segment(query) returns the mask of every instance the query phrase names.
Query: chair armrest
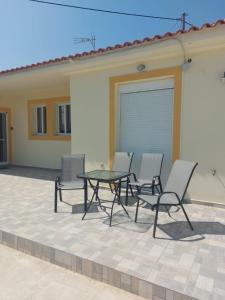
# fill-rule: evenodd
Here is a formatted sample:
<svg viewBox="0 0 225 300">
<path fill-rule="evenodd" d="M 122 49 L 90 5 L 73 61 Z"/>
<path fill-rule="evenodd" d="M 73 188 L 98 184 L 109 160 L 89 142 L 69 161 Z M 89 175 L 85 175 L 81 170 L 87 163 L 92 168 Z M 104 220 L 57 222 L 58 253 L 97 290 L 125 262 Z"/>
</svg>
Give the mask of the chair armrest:
<svg viewBox="0 0 225 300">
<path fill-rule="evenodd" d="M 141 188 L 148 187 L 152 187 L 150 186 L 154 185 L 153 180 L 152 183 L 144 183 L 139 187 Z"/>
</svg>

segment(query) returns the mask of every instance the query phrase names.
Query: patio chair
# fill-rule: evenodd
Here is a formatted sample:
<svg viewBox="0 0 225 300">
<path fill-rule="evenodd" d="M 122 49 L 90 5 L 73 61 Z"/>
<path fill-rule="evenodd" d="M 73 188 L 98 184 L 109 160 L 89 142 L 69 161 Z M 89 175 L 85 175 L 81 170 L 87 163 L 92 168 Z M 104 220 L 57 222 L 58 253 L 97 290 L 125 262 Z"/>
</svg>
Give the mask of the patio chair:
<svg viewBox="0 0 225 300">
<path fill-rule="evenodd" d="M 112 171 L 129 172 L 130 172 L 132 161 L 134 153 L 132 152 L 115 152 L 114 160 L 113 162 Z M 128 195 L 128 188 L 130 188 L 130 190 L 133 197 L 133 192 L 131 187 L 129 186 L 130 180 L 129 176 L 127 179 L 128 180 L 121 181 L 123 182 L 121 183 L 126 185 L 126 195 Z M 115 193 L 115 186 L 114 186 L 110 184 L 110 186 L 111 192 Z M 126 197 L 127 199 L 127 196 Z"/>
<path fill-rule="evenodd" d="M 142 189 L 146 190 L 147 189 L 151 191 L 151 192 L 154 196 L 156 189 L 158 193 L 162 193 L 161 177 L 161 171 L 164 154 L 156 153 L 143 153 L 142 156 L 141 160 L 141 164 L 139 176 L 137 179 L 136 174 L 133 173 L 134 178 L 134 182 L 130 182 L 129 184 L 132 188 L 136 188 L 137 192 L 140 194 Z"/>
<path fill-rule="evenodd" d="M 113 171 L 130 172 L 131 165 L 133 157 L 133 152 L 115 152 L 115 154 L 112 169 Z"/>
<path fill-rule="evenodd" d="M 60 201 L 62 201 L 62 191 L 65 190 L 79 190 L 84 189 L 84 181 L 81 179 L 77 179 L 77 175 L 85 172 L 85 155 L 83 154 L 77 154 L 75 155 L 63 155 L 61 159 L 61 176 L 56 178 L 55 181 L 55 191 L 54 212 L 57 213 L 57 203 L 58 193 L 59 191 Z"/>
<path fill-rule="evenodd" d="M 173 165 L 170 174 L 163 192 L 159 196 L 153 195 L 149 195 L 139 194 L 138 197 L 137 205 L 136 209 L 135 222 L 137 222 L 138 211 L 140 199 L 147 203 L 151 206 L 152 210 L 156 210 L 154 223 L 153 236 L 155 239 L 156 228 L 157 224 L 158 214 L 160 206 L 165 206 L 169 215 L 170 215 L 168 207 L 175 206 L 180 206 L 192 231 L 193 229 L 192 225 L 182 204 L 184 197 L 192 176 L 195 169 L 198 164 L 197 163 L 180 160 L 177 160 Z"/>
</svg>

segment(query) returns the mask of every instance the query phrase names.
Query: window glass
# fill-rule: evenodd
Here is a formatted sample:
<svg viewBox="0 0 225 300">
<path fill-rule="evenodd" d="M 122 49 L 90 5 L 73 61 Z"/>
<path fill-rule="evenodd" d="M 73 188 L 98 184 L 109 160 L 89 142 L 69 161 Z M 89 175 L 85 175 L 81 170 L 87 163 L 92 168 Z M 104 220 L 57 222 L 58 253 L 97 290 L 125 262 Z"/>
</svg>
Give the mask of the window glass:
<svg viewBox="0 0 225 300">
<path fill-rule="evenodd" d="M 62 104 L 58 105 L 58 133 L 61 134 L 70 134 L 71 132 L 71 120 L 70 109 L 70 105 L 68 104 Z"/>
<path fill-rule="evenodd" d="M 47 132 L 47 128 L 46 119 L 47 121 L 46 112 L 46 108 L 44 105 L 43 110 L 43 133 L 46 134 Z"/>
<path fill-rule="evenodd" d="M 70 105 L 66 105 L 66 129 L 67 133 L 71 133 L 71 112 Z"/>
<path fill-rule="evenodd" d="M 37 107 L 37 133 L 40 133 L 41 135 L 42 131 L 42 118 L 41 107 Z"/>
<path fill-rule="evenodd" d="M 3 139 L 3 121 L 4 123 L 3 113 L 0 113 L 0 139 Z"/>
<path fill-rule="evenodd" d="M 44 106 L 40 106 L 36 108 L 36 130 L 37 134 L 45 134 L 47 133 L 46 118 L 46 107 Z"/>
<path fill-rule="evenodd" d="M 65 131 L 64 116 L 64 107 L 65 106 L 61 105 L 59 107 L 59 133 L 64 133 Z"/>
</svg>

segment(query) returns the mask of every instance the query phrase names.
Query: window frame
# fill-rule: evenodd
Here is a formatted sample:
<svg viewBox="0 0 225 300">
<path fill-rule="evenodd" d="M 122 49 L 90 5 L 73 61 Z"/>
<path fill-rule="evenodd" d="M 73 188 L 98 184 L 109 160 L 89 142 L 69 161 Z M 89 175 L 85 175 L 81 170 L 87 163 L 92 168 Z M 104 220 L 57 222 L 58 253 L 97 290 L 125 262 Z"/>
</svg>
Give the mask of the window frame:
<svg viewBox="0 0 225 300">
<path fill-rule="evenodd" d="M 31 140 L 47 140 L 66 141 L 70 141 L 71 139 L 71 134 L 58 134 L 57 122 L 57 116 L 56 112 L 57 110 L 58 104 L 70 104 L 70 97 L 66 96 L 62 96 L 64 97 L 57 97 L 45 99 L 37 99 L 27 100 L 27 105 L 28 127 L 28 139 Z M 35 121 L 36 123 L 34 123 L 34 118 L 36 118 L 36 111 L 34 111 L 35 107 L 39 107 L 41 106 L 46 106 L 46 134 L 40 134 L 36 133 L 35 135 L 35 129 L 37 132 L 37 127 L 36 127 L 37 122 Z"/>
<path fill-rule="evenodd" d="M 56 111 L 57 119 L 56 125 L 57 127 L 57 135 L 62 136 L 70 136 L 71 134 L 71 106 L 70 102 L 66 102 L 68 103 L 59 103 L 58 102 Z M 63 118 L 64 124 L 64 132 L 60 132 L 60 107 L 63 107 L 64 109 L 64 114 Z M 67 114 L 66 107 L 69 106 L 70 108 L 70 132 L 68 132 L 67 127 L 67 122 L 68 122 L 67 118 Z"/>
<path fill-rule="evenodd" d="M 47 106 L 43 104 L 41 105 L 36 105 L 35 108 L 35 130 L 34 135 L 41 135 L 39 136 L 45 135 L 47 134 Z M 43 132 L 38 132 L 38 109 L 41 109 L 41 131 Z M 45 109 L 45 125 L 44 122 L 44 107 Z M 45 130 L 46 132 L 44 132 Z"/>
</svg>

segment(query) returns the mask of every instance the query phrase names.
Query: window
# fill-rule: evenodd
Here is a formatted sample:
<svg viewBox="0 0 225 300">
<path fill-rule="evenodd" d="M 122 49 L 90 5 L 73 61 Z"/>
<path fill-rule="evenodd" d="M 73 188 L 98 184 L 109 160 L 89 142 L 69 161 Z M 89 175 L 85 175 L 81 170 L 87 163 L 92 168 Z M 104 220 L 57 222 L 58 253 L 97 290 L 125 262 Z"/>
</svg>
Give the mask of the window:
<svg viewBox="0 0 225 300">
<path fill-rule="evenodd" d="M 37 106 L 36 109 L 36 134 L 41 135 L 45 134 L 47 133 L 46 118 L 46 106 L 42 105 L 43 106 Z"/>
<path fill-rule="evenodd" d="M 59 103 L 57 112 L 58 128 L 58 134 L 71 134 L 71 117 L 70 104 L 66 103 L 68 104 L 60 104 Z"/>
<path fill-rule="evenodd" d="M 28 100 L 27 104 L 28 112 L 28 138 L 31 140 L 46 140 L 71 141 L 71 115 L 70 98 L 67 96 L 58 97 L 45 99 L 38 99 Z"/>
</svg>

